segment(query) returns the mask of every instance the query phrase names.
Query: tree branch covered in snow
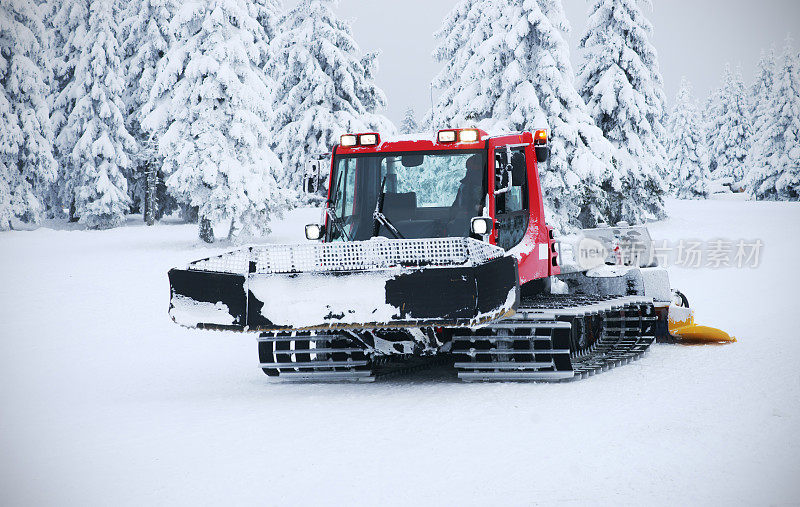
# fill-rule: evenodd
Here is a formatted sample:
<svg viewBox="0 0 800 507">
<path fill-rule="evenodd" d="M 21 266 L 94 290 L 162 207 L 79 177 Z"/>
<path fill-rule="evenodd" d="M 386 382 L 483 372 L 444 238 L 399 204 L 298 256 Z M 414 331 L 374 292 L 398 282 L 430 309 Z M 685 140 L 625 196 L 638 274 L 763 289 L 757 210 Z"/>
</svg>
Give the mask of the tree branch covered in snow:
<svg viewBox="0 0 800 507">
<path fill-rule="evenodd" d="M 420 128 L 419 124 L 417 122 L 414 108 L 409 106 L 406 110 L 400 129 L 402 133 L 406 134 L 410 134 L 419 132 Z"/>
<path fill-rule="evenodd" d="M 374 131 L 392 135 L 395 129 L 391 122 L 378 112 L 386 105 L 385 95 L 375 84 L 374 77 L 377 70 L 377 53 L 362 55 L 352 36 L 349 25 L 337 17 L 333 11 L 334 0 L 304 0 L 282 17 L 278 34 L 272 42 L 273 57 L 268 68 L 269 74 L 276 80 L 275 112 L 272 124 L 274 149 L 284 163 L 285 171 L 278 180 L 284 188 L 296 191 L 300 189 L 307 157 L 328 152 L 339 140 L 339 136 L 344 133 Z"/>
<path fill-rule="evenodd" d="M 584 60 L 578 79 L 580 93 L 586 101 L 591 115 L 607 139 L 613 143 L 615 164 L 623 181 L 622 194 L 616 204 L 619 216 L 629 221 L 638 222 L 664 217 L 662 195 L 666 190 L 663 180 L 666 154 L 663 144 L 665 133 L 663 125 L 665 101 L 662 80 L 659 70 L 656 51 L 650 40 L 653 29 L 639 5 L 650 3 L 640 0 L 595 0 L 592 4 L 587 28 L 579 46 L 585 50 Z"/>
<path fill-rule="evenodd" d="M 16 0 L 0 4 L 0 230 L 65 215 L 92 228 L 115 227 L 130 213 L 142 213 L 146 224 L 178 209 L 185 220 L 198 221 L 200 236 L 211 242 L 215 227 L 230 223 L 229 236 L 236 241 L 268 232 L 270 220 L 298 203 L 307 160 L 330 152 L 342 133 L 376 131 L 388 137 L 396 128 L 382 113 L 388 101 L 376 81 L 379 51 L 361 51 L 348 22 L 337 17 L 337 0 L 299 0 L 289 11 L 277 0 Z M 663 217 L 663 195 L 667 186 L 681 198 L 701 198 L 715 192 L 746 191 L 751 198 L 800 200 L 799 57 L 790 39 L 780 59 L 772 49 L 762 55 L 755 82 L 746 87 L 739 72 L 726 68 L 721 87 L 708 98 L 700 115 L 685 82 L 667 119 L 662 79 L 647 15 L 651 0 L 591 0 L 580 44 L 585 57 L 575 78 L 566 37 L 570 31 L 561 0 L 459 0 L 441 23 L 433 56 L 442 66 L 430 85 L 439 91 L 436 104 L 420 119 L 409 107 L 400 126 L 404 133 L 448 127 L 478 127 L 496 133 L 548 128 L 551 152 L 549 162 L 540 165 L 540 178 L 549 223 L 563 229 L 624 221 L 639 223 Z"/>
<path fill-rule="evenodd" d="M 136 142 L 135 154 L 132 158 L 133 166 L 126 176 L 135 208 L 141 210 L 147 223 L 152 224 L 157 217 L 167 209 L 170 199 L 159 188 L 161 161 L 149 132 L 141 126 L 147 113 L 146 106 L 156 78 L 158 64 L 175 41 L 169 27 L 177 3 L 173 0 L 133 0 L 122 4 L 122 20 L 120 24 L 120 37 L 124 55 L 125 85 L 123 96 L 127 128 Z"/>
<path fill-rule="evenodd" d="M 762 103 L 756 117 L 758 148 L 751 152 L 751 157 L 748 161 L 751 169 L 745 182 L 750 196 L 760 199 L 787 200 L 800 201 L 800 58 L 793 48 L 791 38 L 787 38 L 780 65 L 775 67 L 771 90 L 767 78 L 769 62 L 762 67 L 762 80 L 767 81 L 763 86 L 769 93 L 769 99 Z"/>
<path fill-rule="evenodd" d="M 740 185 L 745 176 L 747 168 L 748 147 L 751 141 L 751 132 L 749 108 L 743 80 L 739 71 L 733 72 L 729 66 L 725 66 L 722 87 L 711 96 L 710 107 L 706 114 L 709 122 L 707 127 L 709 138 L 712 176 L 714 179 L 727 178 L 731 179 L 735 185 Z"/>
<path fill-rule="evenodd" d="M 270 148 L 268 122 L 272 114 L 272 91 L 261 69 L 267 56 L 266 33 L 255 16 L 258 12 L 250 0 L 208 0 L 181 5 L 170 24 L 176 41 L 159 64 L 157 76 L 145 109 L 149 111 L 142 125 L 159 139 L 158 147 L 170 191 L 182 202 L 198 209 L 201 239 L 213 241 L 210 223 L 226 220 L 231 222 L 229 237 L 239 240 L 269 232 L 269 220 L 280 216 L 288 203 L 286 192 L 276 183 L 282 172 L 281 163 Z"/>
<path fill-rule="evenodd" d="M 0 5 L 0 230 L 10 229 L 12 219 L 16 218 L 32 223 L 39 223 L 45 212 L 47 192 L 50 184 L 54 182 L 57 174 L 57 167 L 52 153 L 53 133 L 49 117 L 50 109 L 47 101 L 50 68 L 46 56 L 46 37 L 41 8 L 33 0 L 20 0 Z"/>
<path fill-rule="evenodd" d="M 457 127 L 475 125 L 495 131 L 514 131 L 547 128 L 551 130 L 551 160 L 539 170 L 549 218 L 561 227 L 590 226 L 619 219 L 610 207 L 612 195 L 621 191 L 621 182 L 613 172 L 612 147 L 589 115 L 585 104 L 573 85 L 573 70 L 569 60 L 569 49 L 564 34 L 569 27 L 559 0 L 497 2 L 493 0 L 464 0 L 452 11 L 437 34 L 440 44 L 434 56 L 446 65 L 433 84 L 444 91 L 428 119 L 435 125 Z"/>
<path fill-rule="evenodd" d="M 676 196 L 680 198 L 703 198 L 708 196 L 710 188 L 710 176 L 708 166 L 708 148 L 706 144 L 706 137 L 697 106 L 691 95 L 691 84 L 683 77 L 669 121 L 667 149 L 669 174 L 671 175 L 670 184 Z"/>
<path fill-rule="evenodd" d="M 67 0 L 66 4 L 72 4 L 69 11 L 77 33 L 84 35 L 72 40 L 76 50 L 60 62 L 64 84 L 55 100 L 61 127 L 56 138 L 57 152 L 64 170 L 61 191 L 62 201 L 71 207 L 71 216 L 78 218 L 90 228 L 108 228 L 122 224 L 130 202 L 125 172 L 131 168 L 131 155 L 135 150 L 135 142 L 126 129 L 123 113 L 124 108 L 121 98 L 124 85 L 120 49 L 110 3 L 103 0 L 92 0 L 84 12 L 82 3 L 76 0 Z"/>
</svg>

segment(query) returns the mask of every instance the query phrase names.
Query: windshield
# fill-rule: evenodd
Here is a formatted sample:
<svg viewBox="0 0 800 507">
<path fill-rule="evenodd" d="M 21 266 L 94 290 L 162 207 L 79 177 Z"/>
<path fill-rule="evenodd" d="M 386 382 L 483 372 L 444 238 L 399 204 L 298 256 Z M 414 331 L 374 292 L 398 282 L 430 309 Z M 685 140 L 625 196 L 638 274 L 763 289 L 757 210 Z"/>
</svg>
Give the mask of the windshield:
<svg viewBox="0 0 800 507">
<path fill-rule="evenodd" d="M 381 190 L 385 193 L 382 212 L 395 228 L 406 238 L 465 237 L 470 235 L 470 218 L 482 215 L 486 186 L 485 151 L 441 151 L 341 156 L 336 156 L 331 190 L 332 208 L 348 238 L 343 238 L 340 230 L 328 221 L 327 241 L 366 240 L 373 236 L 375 224 L 373 216 Z M 377 235 L 393 238 L 393 234 L 381 224 Z"/>
</svg>

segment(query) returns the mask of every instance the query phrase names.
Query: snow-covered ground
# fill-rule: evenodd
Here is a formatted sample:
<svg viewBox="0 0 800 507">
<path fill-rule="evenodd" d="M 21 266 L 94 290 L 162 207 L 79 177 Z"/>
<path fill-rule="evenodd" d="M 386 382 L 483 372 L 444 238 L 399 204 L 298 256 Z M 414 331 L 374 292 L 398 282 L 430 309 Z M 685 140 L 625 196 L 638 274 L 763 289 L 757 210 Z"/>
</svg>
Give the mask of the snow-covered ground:
<svg viewBox="0 0 800 507">
<path fill-rule="evenodd" d="M 0 234 L 0 501 L 3 505 L 298 504 L 302 503 L 373 504 L 780 504 L 800 502 L 800 333 L 797 325 L 800 237 L 800 204 L 732 201 L 669 202 L 670 219 L 651 228 L 655 239 L 762 239 L 764 260 L 758 269 L 671 269 L 672 283 L 688 295 L 701 322 L 731 331 L 740 341 L 730 346 L 657 345 L 638 362 L 583 381 L 566 384 L 464 384 L 420 378 L 363 385 L 271 384 L 258 368 L 253 336 L 185 330 L 168 319 L 167 269 L 222 250 L 198 245 L 195 226 L 165 223 L 149 229 L 132 220 L 130 226 L 105 232 L 43 229 Z M 317 210 L 297 210 L 276 227 L 271 242 L 301 241 L 303 223 L 316 221 Z"/>
</svg>

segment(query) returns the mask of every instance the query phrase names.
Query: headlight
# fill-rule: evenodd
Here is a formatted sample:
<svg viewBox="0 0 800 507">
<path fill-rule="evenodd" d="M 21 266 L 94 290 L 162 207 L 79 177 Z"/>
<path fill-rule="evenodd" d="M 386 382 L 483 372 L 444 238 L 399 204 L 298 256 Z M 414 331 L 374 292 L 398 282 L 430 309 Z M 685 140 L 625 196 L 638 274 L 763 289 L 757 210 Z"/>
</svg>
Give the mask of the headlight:
<svg viewBox="0 0 800 507">
<path fill-rule="evenodd" d="M 373 146 L 378 144 L 378 138 L 377 134 L 363 134 L 359 136 L 359 144 L 362 146 Z"/>
<path fill-rule="evenodd" d="M 305 226 L 305 235 L 308 240 L 319 240 L 322 236 L 322 227 L 317 224 L 309 224 Z"/>
<path fill-rule="evenodd" d="M 493 226 L 493 222 L 491 218 L 481 217 L 476 217 L 471 220 L 471 233 L 478 235 L 486 235 L 491 233 Z"/>
<path fill-rule="evenodd" d="M 453 130 L 443 130 L 438 132 L 438 143 L 446 143 L 455 142 L 457 138 L 457 131 Z"/>
<path fill-rule="evenodd" d="M 459 138 L 460 142 L 465 143 L 474 143 L 479 141 L 479 132 L 474 129 L 467 129 L 459 131 Z"/>
</svg>

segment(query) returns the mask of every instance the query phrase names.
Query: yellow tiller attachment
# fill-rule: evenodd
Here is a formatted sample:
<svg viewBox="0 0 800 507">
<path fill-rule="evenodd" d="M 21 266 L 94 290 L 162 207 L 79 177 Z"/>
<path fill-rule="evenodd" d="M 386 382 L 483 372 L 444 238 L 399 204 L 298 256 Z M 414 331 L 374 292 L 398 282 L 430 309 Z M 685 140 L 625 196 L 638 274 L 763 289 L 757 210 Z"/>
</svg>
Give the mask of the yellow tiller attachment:
<svg viewBox="0 0 800 507">
<path fill-rule="evenodd" d="M 683 341 L 692 342 L 728 343 L 737 341 L 736 338 L 721 330 L 714 328 L 695 324 L 694 319 L 694 313 L 692 309 L 686 307 L 674 305 L 669 306 L 668 321 L 669 331 L 670 335 Z"/>
</svg>

